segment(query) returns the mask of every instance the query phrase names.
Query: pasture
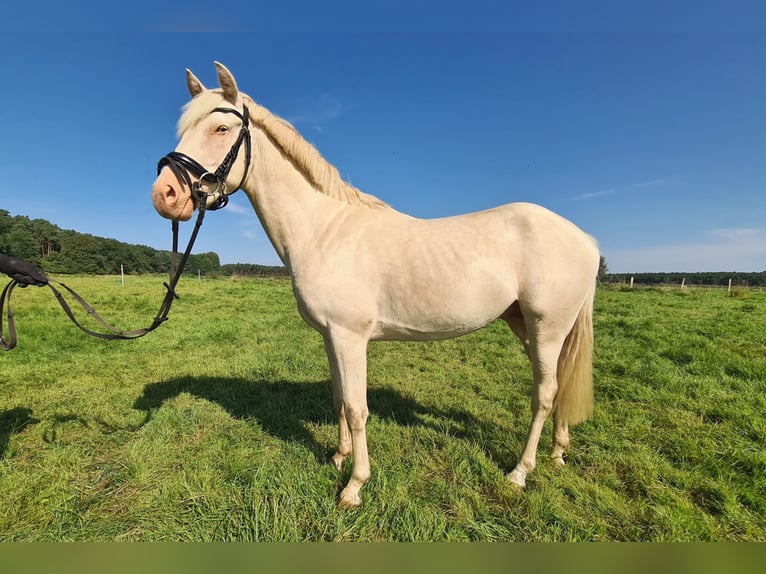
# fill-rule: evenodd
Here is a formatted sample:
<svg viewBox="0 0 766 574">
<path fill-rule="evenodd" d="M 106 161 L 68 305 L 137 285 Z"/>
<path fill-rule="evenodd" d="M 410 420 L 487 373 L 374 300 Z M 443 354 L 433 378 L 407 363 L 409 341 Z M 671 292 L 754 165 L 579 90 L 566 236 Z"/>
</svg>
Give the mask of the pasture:
<svg viewBox="0 0 766 574">
<path fill-rule="evenodd" d="M 13 297 L 20 342 L 15 350 L 0 355 L 0 541 L 153 541 L 157 540 L 354 541 L 766 541 L 766 293 L 757 289 L 729 298 L 724 289 L 598 289 L 595 307 L 595 418 L 574 428 L 566 468 L 557 469 L 546 459 L 551 443 L 550 421 L 541 440 L 537 470 L 529 476 L 526 492 L 519 492 L 505 480 L 523 447 L 529 423 L 532 374 L 520 344 L 501 321 L 463 338 L 434 343 L 371 343 L 369 350 L 369 447 L 373 473 L 358 510 L 339 510 L 335 501 L 352 468 L 347 460 L 341 477 L 327 461 L 335 447 L 337 430 L 326 358 L 320 336 L 300 321 L 288 280 L 184 278 L 168 322 L 142 340 L 113 342 L 86 337 L 67 320 L 48 289 L 17 289 Z M 64 277 L 113 325 L 130 330 L 149 325 L 164 294 L 160 276 L 127 277 L 124 287 L 116 277 Z"/>
</svg>

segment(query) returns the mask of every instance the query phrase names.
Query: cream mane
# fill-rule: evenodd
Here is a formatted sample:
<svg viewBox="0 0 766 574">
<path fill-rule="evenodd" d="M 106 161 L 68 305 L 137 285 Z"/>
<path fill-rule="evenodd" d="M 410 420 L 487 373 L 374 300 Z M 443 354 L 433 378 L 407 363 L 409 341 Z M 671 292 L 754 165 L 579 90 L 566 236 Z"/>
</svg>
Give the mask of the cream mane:
<svg viewBox="0 0 766 574">
<path fill-rule="evenodd" d="M 264 131 L 269 137 L 318 191 L 334 199 L 353 205 L 359 205 L 374 208 L 389 208 L 388 204 L 373 196 L 365 193 L 343 180 L 335 167 L 324 159 L 317 149 L 303 138 L 291 124 L 273 114 L 265 108 L 257 104 L 249 97 L 241 94 L 249 111 L 251 122 Z M 178 132 L 179 136 L 192 127 L 202 118 L 207 111 L 223 103 L 222 90 L 209 90 L 200 94 L 189 102 L 184 108 L 183 113 L 178 123 Z"/>
</svg>

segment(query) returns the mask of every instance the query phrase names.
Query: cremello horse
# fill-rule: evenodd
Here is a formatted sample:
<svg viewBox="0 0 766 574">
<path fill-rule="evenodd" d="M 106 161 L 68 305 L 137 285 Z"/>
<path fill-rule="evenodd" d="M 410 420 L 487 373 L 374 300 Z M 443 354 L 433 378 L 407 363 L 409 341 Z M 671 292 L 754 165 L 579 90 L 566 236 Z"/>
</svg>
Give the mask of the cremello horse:
<svg viewBox="0 0 766 574">
<path fill-rule="evenodd" d="M 501 318 L 522 341 L 533 368 L 532 419 L 525 448 L 508 479 L 524 489 L 527 474 L 535 468 L 538 443 L 546 417 L 552 415 L 554 423 L 552 459 L 560 465 L 569 442 L 568 426 L 588 418 L 592 410 L 592 310 L 599 255 L 595 241 L 570 222 L 539 206 L 517 202 L 477 213 L 426 221 L 403 214 L 341 180 L 337 171 L 293 127 L 239 91 L 231 72 L 216 62 L 220 89 L 208 89 L 187 69 L 187 84 L 192 97 L 178 123 L 180 141 L 175 153 L 193 159 L 213 173 L 245 127 L 253 140 L 249 161 L 240 152 L 225 180 L 229 190 L 241 184 L 272 244 L 290 274 L 300 316 L 322 335 L 330 367 L 335 407 L 339 421 L 338 446 L 332 459 L 339 471 L 343 460 L 353 453 L 352 476 L 338 498 L 341 506 L 359 506 L 359 492 L 370 476 L 365 425 L 368 418 L 366 352 L 370 340 L 439 340 L 467 334 Z M 152 187 L 152 200 L 160 216 L 176 220 L 188 220 L 199 203 L 185 180 L 164 166 Z"/>
</svg>

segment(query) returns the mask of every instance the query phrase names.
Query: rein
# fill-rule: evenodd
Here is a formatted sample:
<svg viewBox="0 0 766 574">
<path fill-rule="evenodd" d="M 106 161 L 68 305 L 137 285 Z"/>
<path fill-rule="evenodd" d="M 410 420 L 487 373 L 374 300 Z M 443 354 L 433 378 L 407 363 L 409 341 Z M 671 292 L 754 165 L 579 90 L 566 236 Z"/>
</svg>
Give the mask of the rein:
<svg viewBox="0 0 766 574">
<path fill-rule="evenodd" d="M 241 144 L 245 143 L 246 161 L 242 179 L 233 193 L 243 185 L 249 170 L 251 146 L 248 109 L 245 105 L 243 113 L 229 108 L 216 108 L 212 110 L 227 113 L 233 113 L 241 119 L 243 124 L 237 139 L 215 172 L 211 173 L 195 160 L 187 155 L 174 151 L 161 158 L 157 167 L 158 176 L 164 166 L 169 167 L 180 183 L 188 185 L 194 198 L 197 202 L 198 215 L 186 248 L 177 267 L 176 262 L 178 251 L 178 221 L 173 219 L 172 226 L 173 240 L 169 281 L 162 284 L 167 291 L 157 314 L 149 327 L 128 331 L 119 330 L 103 319 L 87 301 L 64 283 L 50 279 L 45 283 L 51 290 L 65 313 L 79 329 L 88 335 L 103 339 L 116 340 L 137 339 L 154 330 L 167 320 L 174 299 L 180 299 L 175 289 L 185 268 L 195 241 L 207 210 L 216 210 L 226 206 L 228 202 L 225 181 L 237 158 Z M 11 295 L 19 282 L 13 278 L 5 287 L 0 295 L 0 347 L 7 351 L 16 347 L 17 335 L 14 316 L 11 305 Z M 100 332 L 89 329 L 80 324 L 60 291 L 54 287 L 53 282 L 65 290 L 86 310 L 88 314 L 110 332 Z M 8 341 L 3 337 L 3 311 L 7 299 Z M 212 192 L 208 192 L 203 189 L 204 180 L 215 180 L 216 186 Z M 197 176 L 198 180 L 193 182 L 190 174 Z M 212 204 L 208 206 L 208 199 L 212 199 Z"/>
<path fill-rule="evenodd" d="M 195 226 L 177 269 L 175 269 L 175 261 L 177 254 L 178 222 L 173 220 L 173 249 L 171 260 L 170 282 L 162 283 L 167 291 L 159 310 L 152 323 L 149 327 L 128 331 L 123 331 L 114 327 L 104 320 L 86 300 L 66 284 L 49 278 L 45 285 L 50 288 L 63 310 L 73 323 L 83 332 L 94 337 L 110 340 L 116 340 L 137 339 L 154 330 L 167 320 L 174 299 L 180 298 L 175 289 L 186 265 L 205 213 L 204 203 L 201 203 Z M 16 346 L 17 338 L 14 315 L 11 304 L 11 296 L 18 282 L 15 278 L 7 284 L 0 295 L 0 347 L 7 351 L 12 349 Z M 98 332 L 85 327 L 79 322 L 59 289 L 53 286 L 53 283 L 66 290 L 83 309 L 109 332 Z M 3 337 L 3 310 L 7 300 L 8 340 Z"/>
</svg>

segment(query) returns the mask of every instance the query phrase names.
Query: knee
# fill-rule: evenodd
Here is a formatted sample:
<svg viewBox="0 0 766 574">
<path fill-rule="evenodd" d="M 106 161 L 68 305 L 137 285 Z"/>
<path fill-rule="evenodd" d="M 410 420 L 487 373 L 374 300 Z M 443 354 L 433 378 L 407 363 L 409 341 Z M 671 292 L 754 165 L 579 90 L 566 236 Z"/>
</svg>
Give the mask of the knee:
<svg viewBox="0 0 766 574">
<path fill-rule="evenodd" d="M 368 409 L 366 405 L 352 405 L 349 403 L 344 403 L 343 408 L 347 420 L 352 429 L 359 428 L 364 428 L 369 414 Z"/>
</svg>

